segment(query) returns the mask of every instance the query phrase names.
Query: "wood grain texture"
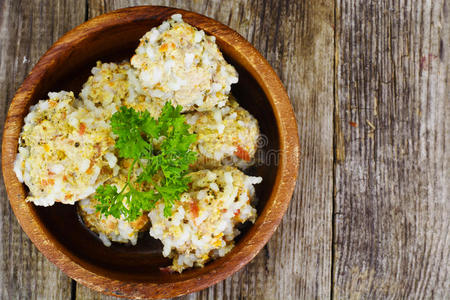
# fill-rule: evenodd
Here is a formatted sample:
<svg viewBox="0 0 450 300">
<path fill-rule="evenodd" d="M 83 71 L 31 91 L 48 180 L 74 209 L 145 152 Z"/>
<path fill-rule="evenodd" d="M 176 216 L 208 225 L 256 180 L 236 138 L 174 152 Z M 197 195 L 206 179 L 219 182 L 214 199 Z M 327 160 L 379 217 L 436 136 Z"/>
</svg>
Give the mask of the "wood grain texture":
<svg viewBox="0 0 450 300">
<path fill-rule="evenodd" d="M 244 269 L 222 282 L 205 290 L 181 298 L 190 299 L 298 299 L 329 298 L 331 289 L 332 172 L 333 168 L 333 101 L 333 52 L 334 46 L 333 37 L 334 9 L 332 1 L 215 1 L 88 1 L 88 18 L 119 8 L 137 5 L 162 5 L 182 8 L 203 14 L 224 23 L 241 34 L 263 54 L 275 70 L 285 86 L 296 112 L 299 128 L 301 154 L 302 160 L 299 173 L 299 181 L 289 209 L 278 229 L 264 249 Z M 114 299 L 94 292 L 81 285 L 77 285 L 77 299 Z"/>
<path fill-rule="evenodd" d="M 449 39 L 448 4 L 443 1 L 337 1 L 338 16 L 336 54 L 338 58 L 336 116 L 342 135 L 335 138 L 342 141 L 337 150 L 341 155 L 336 162 L 336 205 L 334 297 L 338 299 L 360 298 L 365 299 L 446 299 L 450 298 L 449 199 L 449 152 L 448 148 L 450 107 L 448 85 Z"/>
<path fill-rule="evenodd" d="M 84 21 L 84 6 L 79 3 L 69 5 L 69 1 L 49 1 L 45 2 L 27 1 L 0 1 L 0 90 L 1 108 L 0 121 L 2 130 L 10 100 L 26 75 L 39 58 L 62 34 Z M 22 230 L 10 208 L 3 183 L 0 187 L 0 238 L 1 242 L 0 251 L 0 299 L 69 299 L 71 294 L 71 280 L 40 254 Z"/>
</svg>

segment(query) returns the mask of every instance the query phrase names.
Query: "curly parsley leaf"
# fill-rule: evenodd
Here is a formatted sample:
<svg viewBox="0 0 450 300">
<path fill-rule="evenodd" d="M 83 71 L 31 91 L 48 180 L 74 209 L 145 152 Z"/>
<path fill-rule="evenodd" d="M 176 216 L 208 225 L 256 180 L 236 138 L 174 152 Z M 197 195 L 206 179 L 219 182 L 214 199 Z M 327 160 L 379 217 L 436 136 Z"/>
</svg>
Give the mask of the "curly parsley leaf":
<svg viewBox="0 0 450 300">
<path fill-rule="evenodd" d="M 152 138 L 156 137 L 158 133 L 156 121 L 151 117 L 148 111 L 142 112 L 136 112 L 133 108 L 129 108 L 122 106 L 119 111 L 113 114 L 111 118 L 111 125 L 113 133 L 119 136 L 118 137 L 115 146 L 119 151 L 120 157 L 127 158 L 138 159 L 143 156 L 147 156 L 151 154 L 153 147 L 151 142 Z"/>
<path fill-rule="evenodd" d="M 197 139 L 196 135 L 189 133 L 189 126 L 181 112 L 182 106 L 173 107 L 170 103 L 166 103 L 158 120 L 153 119 L 148 112 L 138 112 L 133 109 L 123 106 L 111 118 L 112 132 L 118 136 L 115 146 L 121 158 L 134 160 L 128 172 L 128 179 L 126 184 L 120 192 L 112 185 L 98 186 L 95 197 L 98 201 L 97 210 L 106 216 L 111 215 L 116 218 L 123 216 L 126 220 L 132 221 L 137 219 L 143 212 L 153 209 L 158 201 L 165 203 L 164 212 L 165 217 L 172 215 L 172 206 L 180 197 L 183 192 L 187 191 L 190 179 L 187 175 L 189 165 L 196 161 L 197 154 L 189 149 L 190 145 Z M 143 170 L 139 175 L 133 176 L 136 164 Z M 151 186 L 147 189 L 141 187 L 144 186 Z M 135 176 L 135 181 L 130 179 Z"/>
</svg>

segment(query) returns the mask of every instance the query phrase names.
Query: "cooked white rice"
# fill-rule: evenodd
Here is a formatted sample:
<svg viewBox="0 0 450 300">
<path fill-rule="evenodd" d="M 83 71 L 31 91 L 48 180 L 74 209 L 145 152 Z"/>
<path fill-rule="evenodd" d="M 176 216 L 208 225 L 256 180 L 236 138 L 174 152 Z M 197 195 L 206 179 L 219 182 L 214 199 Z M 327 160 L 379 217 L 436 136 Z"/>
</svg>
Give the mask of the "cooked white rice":
<svg viewBox="0 0 450 300">
<path fill-rule="evenodd" d="M 254 189 L 253 185 L 261 182 L 263 178 L 247 176 L 237 169 L 229 166 L 211 170 L 206 170 L 190 173 L 192 184 L 190 190 L 182 195 L 180 201 L 175 202 L 172 216 L 168 218 L 164 217 L 164 204 L 158 204 L 156 208 L 149 213 L 152 226 L 150 230 L 150 235 L 155 238 L 160 239 L 164 246 L 163 251 L 163 256 L 173 258 L 173 264 L 170 268 L 181 273 L 185 268 L 196 266 L 202 266 L 210 259 L 223 256 L 233 248 L 234 244 L 233 240 L 240 232 L 235 226 L 248 220 L 254 223 L 256 216 L 256 210 L 250 205 L 254 195 Z"/>
<path fill-rule="evenodd" d="M 252 164 L 257 147 L 257 142 L 259 135 L 259 128 L 257 120 L 247 111 L 241 107 L 234 99 L 230 99 L 224 107 L 205 112 L 192 112 L 186 114 L 187 123 L 191 125 L 191 132 L 196 133 L 198 137 L 197 141 L 192 144 L 191 150 L 198 152 L 198 159 L 192 167 L 193 170 L 197 170 L 216 167 L 224 165 L 232 165 L 244 169 Z"/>
<path fill-rule="evenodd" d="M 20 135 L 19 151 L 14 166 L 14 170 L 19 180 L 27 185 L 30 191 L 26 199 L 37 205 L 48 206 L 58 202 L 72 205 L 75 201 L 85 198 L 95 192 L 96 187 L 109 178 L 118 168 L 115 163 L 114 146 L 110 125 L 101 115 L 87 109 L 85 105 L 75 99 L 72 92 L 62 91 L 58 93 L 49 93 L 49 99 L 40 101 L 35 105 L 31 107 Z"/>
<path fill-rule="evenodd" d="M 86 106 L 93 110 L 100 109 L 105 115 L 107 119 L 123 105 L 134 108 L 136 110 L 141 111 L 148 110 L 153 117 L 158 118 L 161 112 L 164 103 L 154 101 L 148 96 L 146 96 L 137 78 L 136 71 L 131 67 L 130 63 L 125 61 L 119 64 L 113 63 L 102 63 L 98 61 L 96 66 L 91 71 L 92 75 L 83 86 L 80 96 Z"/>
<path fill-rule="evenodd" d="M 238 82 L 238 75 L 234 67 L 226 62 L 215 42 L 215 37 L 206 35 L 203 30 L 198 30 L 190 25 L 183 22 L 181 15 L 176 14 L 159 26 L 150 30 L 141 39 L 135 55 L 131 58 L 131 64 L 137 69 L 139 80 L 147 94 L 154 99 L 163 103 L 170 101 L 175 105 L 181 105 L 184 111 L 196 110 L 201 111 L 206 111 L 216 107 L 223 107 L 227 100 L 226 95 L 230 94 L 231 84 Z"/>
</svg>

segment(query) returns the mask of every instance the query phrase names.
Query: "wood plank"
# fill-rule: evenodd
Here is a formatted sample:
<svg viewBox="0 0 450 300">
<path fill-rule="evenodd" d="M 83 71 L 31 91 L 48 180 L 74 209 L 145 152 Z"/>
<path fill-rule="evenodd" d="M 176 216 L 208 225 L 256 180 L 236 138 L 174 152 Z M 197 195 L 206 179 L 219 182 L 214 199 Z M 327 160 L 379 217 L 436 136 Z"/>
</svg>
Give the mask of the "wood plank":
<svg viewBox="0 0 450 300">
<path fill-rule="evenodd" d="M 337 130 L 336 142 L 337 152 L 335 195 L 336 221 L 333 298 L 342 299 L 354 298 L 373 299 L 448 299 L 450 295 L 449 276 L 450 264 L 449 237 L 449 165 L 450 155 L 448 147 L 450 106 L 448 88 L 449 39 L 448 6 L 442 1 L 337 1 L 338 19 L 336 56 L 338 60 L 337 76 L 336 121 L 342 131 Z"/>
<path fill-rule="evenodd" d="M 0 124 L 4 123 L 9 104 L 16 90 L 38 59 L 62 34 L 83 21 L 85 13 L 85 4 L 80 2 L 75 4 L 70 1 L 49 1 L 45 2 L 29 1 L 0 1 L 0 81 L 0 93 L 1 105 Z M 0 238 L 2 242 L 0 248 L 0 299 L 71 299 L 71 280 L 37 251 L 28 238 L 23 232 L 10 208 L 3 183 L 0 186 Z"/>
<path fill-rule="evenodd" d="M 184 299 L 256 298 L 261 299 L 294 299 L 329 298 L 331 288 L 332 177 L 333 167 L 333 101 L 333 89 L 334 7 L 332 1 L 236 1 L 100 1 L 88 0 L 88 14 L 90 18 L 108 11 L 128 6 L 147 4 L 171 6 L 194 11 L 209 16 L 233 28 L 250 41 L 269 61 L 287 88 L 298 119 L 302 158 L 298 184 L 290 207 L 280 226 L 268 244 L 254 260 L 242 270 L 224 281 L 201 292 L 182 297 Z M 81 285 L 77 285 L 77 299 L 114 299 L 93 292 Z"/>
</svg>

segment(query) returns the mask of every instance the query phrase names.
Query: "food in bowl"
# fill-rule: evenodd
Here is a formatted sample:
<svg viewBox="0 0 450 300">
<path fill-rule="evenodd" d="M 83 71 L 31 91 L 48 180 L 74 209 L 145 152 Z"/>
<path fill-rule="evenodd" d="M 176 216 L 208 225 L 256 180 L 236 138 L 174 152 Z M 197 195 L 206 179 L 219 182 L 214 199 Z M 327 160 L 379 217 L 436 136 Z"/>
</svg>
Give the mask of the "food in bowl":
<svg viewBox="0 0 450 300">
<path fill-rule="evenodd" d="M 164 103 L 168 101 L 175 105 L 182 105 L 182 111 L 208 111 L 215 107 L 224 107 L 231 89 L 231 84 L 238 82 L 238 75 L 234 67 L 227 63 L 215 42 L 215 37 L 206 35 L 203 30 L 198 30 L 182 21 L 181 15 L 177 14 L 156 28 L 152 29 L 141 38 L 136 53 L 131 59 L 131 64 L 136 68 L 140 82 L 143 88 L 155 101 Z"/>
<path fill-rule="evenodd" d="M 163 105 L 158 101 L 153 101 L 151 97 L 146 94 L 138 80 L 136 70 L 126 61 L 118 64 L 114 63 L 102 63 L 98 61 L 96 67 L 92 68 L 91 72 L 92 74 L 84 84 L 80 94 L 80 99 L 94 111 L 96 106 L 100 106 L 108 119 L 113 113 L 117 111 L 117 107 L 124 105 L 131 107 L 138 111 L 148 111 L 152 117 L 157 118 L 161 113 Z"/>
<path fill-rule="evenodd" d="M 30 112 L 26 117 L 19 141 L 19 149 L 14 166 L 14 170 L 19 181 L 25 183 L 30 191 L 26 200 L 32 202 L 36 205 L 49 206 L 57 202 L 68 204 L 73 204 L 95 192 L 96 187 L 108 179 L 112 174 L 118 170 L 116 166 L 117 159 L 114 154 L 114 139 L 111 133 L 111 127 L 103 116 L 91 110 L 82 102 L 76 99 L 72 92 L 63 91 L 58 93 L 49 93 L 49 99 L 40 101 L 35 105 L 30 107 Z"/>
<path fill-rule="evenodd" d="M 191 173 L 192 185 L 188 192 L 183 193 L 179 201 L 175 203 L 172 216 L 168 218 L 164 217 L 164 204 L 158 204 L 154 210 L 150 211 L 149 216 L 152 226 L 150 230 L 150 235 L 155 238 L 160 239 L 164 246 L 163 251 L 164 256 L 173 258 L 173 264 L 171 269 L 179 272 L 194 265 L 202 267 L 209 259 L 224 256 L 234 245 L 233 240 L 240 232 L 235 226 L 248 220 L 254 222 L 256 218 L 256 210 L 250 204 L 254 197 L 254 185 L 262 181 L 262 177 L 254 177 L 246 175 L 235 167 L 228 166 L 210 170 L 203 170 Z"/>
<path fill-rule="evenodd" d="M 69 92 L 50 93 L 49 98 L 32 107 L 25 121 L 15 166 L 16 176 L 30 188 L 27 201 L 46 206 L 59 202 L 66 204 L 77 204 L 85 224 L 108 246 L 113 242 L 137 244 L 138 232 L 150 226 L 149 234 L 163 243 L 163 256 L 174 258 L 169 270 L 181 272 L 188 267 L 202 266 L 211 259 L 225 255 L 233 246 L 233 240 L 239 232 L 236 227 L 240 223 L 256 220 L 256 211 L 251 205 L 255 203 L 253 185 L 262 182 L 262 177 L 247 176 L 242 172 L 253 162 L 259 131 L 257 120 L 230 96 L 230 86 L 237 81 L 237 72 L 224 59 L 212 37 L 183 22 L 179 14 L 145 34 L 130 63 L 97 63 L 77 99 Z"/>
<path fill-rule="evenodd" d="M 245 169 L 252 165 L 257 148 L 257 144 L 259 136 L 259 128 L 257 120 L 246 110 L 245 111 L 231 95 L 225 107 L 217 108 L 204 112 L 190 112 L 186 114 L 187 123 L 191 125 L 190 132 L 197 134 L 197 140 L 191 145 L 192 149 L 198 153 L 198 160 L 190 167 L 197 170 L 218 167 L 224 165 L 233 165 Z"/>
<path fill-rule="evenodd" d="M 126 243 L 131 243 L 132 245 L 136 245 L 138 239 L 138 235 L 140 231 L 148 230 L 149 219 L 147 214 L 143 214 L 134 221 L 125 220 L 123 216 L 116 218 L 111 215 L 106 216 L 100 213 L 96 208 L 98 201 L 92 194 L 91 196 L 77 202 L 79 215 L 81 216 L 85 224 L 92 232 L 96 233 L 104 245 L 108 247 L 111 246 L 111 242 Z M 120 189 L 124 187 L 127 181 L 127 174 L 126 169 L 122 167 L 120 174 L 109 179 L 106 183 L 115 185 Z"/>
</svg>

